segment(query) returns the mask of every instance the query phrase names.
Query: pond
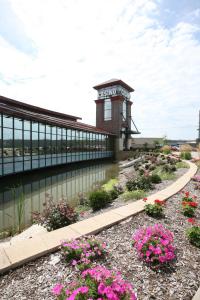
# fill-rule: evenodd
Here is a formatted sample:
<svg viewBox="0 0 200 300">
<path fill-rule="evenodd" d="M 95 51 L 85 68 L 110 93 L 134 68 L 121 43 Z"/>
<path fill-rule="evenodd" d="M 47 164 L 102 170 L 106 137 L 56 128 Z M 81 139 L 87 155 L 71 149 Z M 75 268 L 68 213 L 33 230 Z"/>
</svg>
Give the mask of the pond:
<svg viewBox="0 0 200 300">
<path fill-rule="evenodd" d="M 16 175 L 13 177 L 1 179 L 0 184 L 0 232 L 7 231 L 11 231 L 17 227 L 19 214 L 18 212 L 19 206 L 21 210 L 23 227 L 28 227 L 32 222 L 32 212 L 36 211 L 43 212 L 45 200 L 48 196 L 52 197 L 54 202 L 57 202 L 63 198 L 67 201 L 75 204 L 80 194 L 87 194 L 95 188 L 97 184 L 101 184 L 106 181 L 118 175 L 118 165 L 116 164 L 105 162 L 94 163 L 81 164 L 77 167 L 73 166 L 61 167 L 40 171 L 36 171 L 33 173 Z M 19 205 L 20 201 L 24 196 L 24 201 Z"/>
</svg>

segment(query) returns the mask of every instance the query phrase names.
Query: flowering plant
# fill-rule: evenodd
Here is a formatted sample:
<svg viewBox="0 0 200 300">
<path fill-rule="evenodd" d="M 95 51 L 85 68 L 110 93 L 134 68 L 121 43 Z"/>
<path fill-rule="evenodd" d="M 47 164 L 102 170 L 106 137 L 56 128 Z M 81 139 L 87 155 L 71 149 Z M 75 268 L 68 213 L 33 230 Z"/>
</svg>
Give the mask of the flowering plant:
<svg viewBox="0 0 200 300">
<path fill-rule="evenodd" d="M 120 274 L 109 270 L 104 267 L 98 266 L 94 268 L 85 270 L 82 273 L 79 280 L 75 283 L 69 284 L 67 290 L 62 284 L 57 284 L 52 290 L 53 294 L 57 297 L 58 300 L 94 300 L 96 299 L 101 300 L 105 299 L 118 300 L 124 299 L 129 300 L 136 300 L 137 298 L 135 293 L 132 288 L 131 284 L 124 280 L 122 278 Z"/>
<path fill-rule="evenodd" d="M 191 197 L 190 192 L 186 191 L 181 192 L 183 193 L 182 202 L 193 202 L 197 197 L 194 195 L 192 195 Z"/>
<path fill-rule="evenodd" d="M 154 199 L 154 204 L 146 204 L 145 207 L 145 212 L 149 215 L 153 217 L 161 217 L 163 213 L 163 207 L 162 207 L 165 203 L 164 201 L 157 199 L 155 201 Z"/>
<path fill-rule="evenodd" d="M 196 182 L 200 182 L 200 175 L 196 175 L 192 177 L 192 180 Z"/>
<path fill-rule="evenodd" d="M 106 248 L 106 243 L 96 239 L 93 235 L 88 237 L 82 237 L 78 239 L 67 242 L 63 242 L 61 246 L 62 252 L 67 262 L 71 263 L 73 266 L 77 266 L 79 270 L 83 270 L 90 267 L 93 260 L 99 258 L 103 257 L 107 253 Z"/>
<path fill-rule="evenodd" d="M 190 222 L 193 226 L 186 231 L 186 233 L 188 237 L 191 244 L 195 245 L 195 246 L 200 248 L 200 225 L 198 224 L 196 224 L 196 222 L 194 218 L 190 218 L 189 217 L 188 222 Z"/>
<path fill-rule="evenodd" d="M 194 194 L 192 197 L 191 197 L 189 192 L 184 192 L 184 197 L 182 199 L 182 212 L 185 216 L 189 217 L 193 217 L 195 213 L 195 209 L 197 208 L 198 204 L 198 203 L 193 200 L 197 198 Z"/>
<path fill-rule="evenodd" d="M 156 225 L 138 229 L 133 236 L 133 245 L 136 249 L 138 253 L 140 258 L 144 260 L 148 263 L 154 266 L 158 267 L 171 261 L 175 259 L 175 247 L 172 245 L 173 241 L 173 234 L 161 224 L 154 224 Z"/>
</svg>

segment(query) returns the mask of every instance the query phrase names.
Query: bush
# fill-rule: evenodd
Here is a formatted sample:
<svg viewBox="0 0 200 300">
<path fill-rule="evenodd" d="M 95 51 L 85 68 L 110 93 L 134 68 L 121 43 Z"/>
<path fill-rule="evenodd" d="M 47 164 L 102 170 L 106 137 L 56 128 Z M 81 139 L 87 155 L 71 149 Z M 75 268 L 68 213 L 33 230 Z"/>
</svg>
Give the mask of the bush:
<svg viewBox="0 0 200 300">
<path fill-rule="evenodd" d="M 101 209 L 107 206 L 111 201 L 109 193 L 104 190 L 98 190 L 91 192 L 89 196 L 89 204 L 90 206 L 93 210 L 94 211 Z"/>
<path fill-rule="evenodd" d="M 175 172 L 176 170 L 176 166 L 174 165 L 166 164 L 162 166 L 162 172 L 171 173 Z"/>
<path fill-rule="evenodd" d="M 141 190 L 136 190 L 134 191 L 129 191 L 125 192 L 122 196 L 125 202 L 126 201 L 134 199 L 136 200 L 143 199 L 146 195 L 145 191 Z"/>
<path fill-rule="evenodd" d="M 153 187 L 152 185 L 150 176 L 140 176 L 142 177 L 138 177 L 134 180 L 131 180 L 126 183 L 126 186 L 129 191 L 138 190 L 142 190 L 147 191 Z"/>
<path fill-rule="evenodd" d="M 106 249 L 106 243 L 104 243 L 99 240 L 98 240 L 93 236 L 90 236 L 86 237 L 82 237 L 78 239 L 70 241 L 63 242 L 61 246 L 61 250 L 64 257 L 67 263 L 69 263 L 74 266 L 78 267 L 79 270 L 84 270 L 91 267 L 91 265 L 93 260 L 101 258 L 105 256 L 107 252 Z"/>
<path fill-rule="evenodd" d="M 166 145 L 162 147 L 161 150 L 164 154 L 168 154 L 171 153 L 171 149 L 170 146 Z"/>
<path fill-rule="evenodd" d="M 189 152 L 181 152 L 181 158 L 187 160 L 191 160 L 192 158 L 191 153 Z"/>
<path fill-rule="evenodd" d="M 187 230 L 186 233 L 189 239 L 190 243 L 199 248 L 200 248 L 200 227 L 198 226 L 193 226 Z"/>
<path fill-rule="evenodd" d="M 190 217 L 194 217 L 195 213 L 195 208 L 189 205 L 185 205 L 183 206 L 182 207 L 182 211 L 184 216 Z"/>
<path fill-rule="evenodd" d="M 110 191 L 108 192 L 111 200 L 115 200 L 118 196 L 119 195 L 118 191 L 114 188 L 112 190 L 108 190 Z"/>
<path fill-rule="evenodd" d="M 151 182 L 155 184 L 161 183 L 162 181 L 161 177 L 157 174 L 152 174 L 150 178 L 151 178 Z"/>
<path fill-rule="evenodd" d="M 161 224 L 157 224 L 148 227 L 140 228 L 133 236 L 133 245 L 136 249 L 138 253 L 140 258 L 146 262 L 154 267 L 159 267 L 165 264 L 170 262 L 175 259 L 175 249 L 173 245 L 173 234 Z"/>
<path fill-rule="evenodd" d="M 119 273 L 109 270 L 101 266 L 97 266 L 93 268 L 83 271 L 78 281 L 70 283 L 65 287 L 64 285 L 60 284 L 56 284 L 52 290 L 52 292 L 56 297 L 57 300 L 72 299 L 83 300 L 94 299 L 92 300 L 101 299 L 117 299 L 136 300 L 137 298 L 130 283 L 124 280 Z"/>
<path fill-rule="evenodd" d="M 163 208 L 164 202 L 160 200 L 156 200 L 155 199 L 154 204 L 146 204 L 145 207 L 145 211 L 147 215 L 157 218 L 155 217 L 161 217 L 163 214 Z"/>
<path fill-rule="evenodd" d="M 62 200 L 59 204 L 51 203 L 46 204 L 45 203 L 46 207 L 42 213 L 33 212 L 33 219 L 36 223 L 40 224 L 45 227 L 48 231 L 50 231 L 61 228 L 76 222 L 78 219 L 78 215 L 74 209 L 67 203 Z"/>
</svg>

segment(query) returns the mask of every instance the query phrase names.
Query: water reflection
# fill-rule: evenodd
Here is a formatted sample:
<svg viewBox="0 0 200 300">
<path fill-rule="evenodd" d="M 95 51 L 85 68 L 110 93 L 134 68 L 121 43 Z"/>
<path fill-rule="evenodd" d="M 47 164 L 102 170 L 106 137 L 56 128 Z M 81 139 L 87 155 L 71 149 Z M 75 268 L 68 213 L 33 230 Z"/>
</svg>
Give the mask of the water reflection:
<svg viewBox="0 0 200 300">
<path fill-rule="evenodd" d="M 33 174 L 15 176 L 14 178 L 4 179 L 0 181 L 0 231 L 2 231 L 9 228 L 16 227 L 17 223 L 17 202 L 21 194 L 24 193 L 25 197 L 23 220 L 25 226 L 31 224 L 31 212 L 36 211 L 42 211 L 46 195 L 52 196 L 54 201 L 57 202 L 63 197 L 67 199 L 67 201 L 74 201 L 77 197 L 79 193 L 86 193 L 92 190 L 98 182 L 102 182 L 111 178 L 117 174 L 117 166 L 109 163 L 101 163 L 97 164 L 91 164 L 88 166 L 83 165 L 75 169 L 70 169 L 65 167 L 61 168 L 60 167 L 55 169 L 42 172 L 37 172 Z"/>
</svg>

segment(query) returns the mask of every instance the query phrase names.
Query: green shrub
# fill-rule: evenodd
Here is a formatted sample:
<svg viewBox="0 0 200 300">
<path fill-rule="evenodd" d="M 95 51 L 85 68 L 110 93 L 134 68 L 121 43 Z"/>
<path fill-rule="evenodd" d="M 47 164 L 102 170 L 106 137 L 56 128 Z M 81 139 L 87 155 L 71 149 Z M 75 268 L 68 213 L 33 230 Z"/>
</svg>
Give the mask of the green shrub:
<svg viewBox="0 0 200 300">
<path fill-rule="evenodd" d="M 188 205 L 186 205 L 182 207 L 182 211 L 184 216 L 190 217 L 194 217 L 195 213 L 195 208 Z"/>
<path fill-rule="evenodd" d="M 67 203 L 63 201 L 59 202 L 61 203 L 56 204 L 52 203 L 46 207 L 45 208 L 43 212 L 44 213 L 40 213 L 34 212 L 33 215 L 33 219 L 36 223 L 40 224 L 45 227 L 48 231 L 50 231 L 61 228 L 76 222 L 78 219 L 78 215 L 76 211 Z"/>
<path fill-rule="evenodd" d="M 151 178 L 151 182 L 155 184 L 161 183 L 162 181 L 161 177 L 157 174 L 152 174 L 150 178 Z"/>
<path fill-rule="evenodd" d="M 189 228 L 186 233 L 189 239 L 190 243 L 194 245 L 199 248 L 200 248 L 200 227 L 198 226 L 194 226 L 190 228 Z"/>
<path fill-rule="evenodd" d="M 119 195 L 118 191 L 114 188 L 112 190 L 108 190 L 110 191 L 108 192 L 111 200 L 115 200 L 118 196 Z"/>
<path fill-rule="evenodd" d="M 91 192 L 89 196 L 89 204 L 91 208 L 95 211 L 105 207 L 111 202 L 111 199 L 109 193 L 104 190 L 97 190 L 92 192 Z"/>
<path fill-rule="evenodd" d="M 133 191 L 126 191 L 122 196 L 122 197 L 124 201 L 128 201 L 133 199 L 135 200 L 144 199 L 142 198 L 146 197 L 146 195 L 145 191 L 141 190 L 137 190 Z"/>
<path fill-rule="evenodd" d="M 187 160 L 191 160 L 192 157 L 190 152 L 181 152 L 181 158 Z"/>
<path fill-rule="evenodd" d="M 131 180 L 126 183 L 126 188 L 127 186 L 128 191 L 138 190 L 142 190 L 147 191 L 153 188 L 151 181 L 151 180 L 150 176 L 140 176 L 133 180 Z"/>
</svg>

